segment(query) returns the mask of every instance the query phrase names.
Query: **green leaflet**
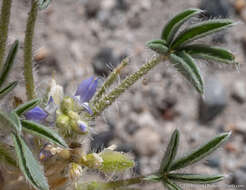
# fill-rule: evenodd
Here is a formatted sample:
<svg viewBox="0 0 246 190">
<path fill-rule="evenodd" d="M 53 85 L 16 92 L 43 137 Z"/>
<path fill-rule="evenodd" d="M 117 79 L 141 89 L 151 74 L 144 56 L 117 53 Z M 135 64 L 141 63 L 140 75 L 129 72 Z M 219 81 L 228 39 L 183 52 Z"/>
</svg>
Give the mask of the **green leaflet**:
<svg viewBox="0 0 246 190">
<path fill-rule="evenodd" d="M 214 33 L 220 31 L 233 25 L 233 21 L 232 21 L 228 19 L 215 19 L 213 20 L 205 21 L 201 23 L 195 25 L 185 30 L 178 35 L 171 45 L 172 50 L 173 49 L 176 49 L 190 42 L 195 40 L 206 36 L 212 33 Z"/>
<path fill-rule="evenodd" d="M 166 42 L 164 40 L 158 39 L 156 40 L 152 40 L 146 43 L 146 46 L 152 50 L 160 54 L 164 54 L 164 56 L 167 52 L 168 54 L 168 47 L 166 46 Z"/>
<path fill-rule="evenodd" d="M 2 86 L 5 81 L 6 80 L 11 69 L 13 65 L 18 49 L 19 44 L 18 40 L 16 40 L 11 47 L 9 51 L 8 55 L 1 72 L 0 77 L 0 86 Z"/>
<path fill-rule="evenodd" d="M 43 125 L 30 121 L 26 120 L 22 120 L 21 122 L 24 130 L 28 132 L 38 136 L 47 140 L 54 143 L 55 144 L 66 148 L 67 147 L 68 147 L 65 141 L 53 130 Z"/>
<path fill-rule="evenodd" d="M 163 177 L 159 174 L 152 174 L 154 175 L 150 175 L 144 178 L 145 181 L 154 182 L 160 182 L 161 181 Z"/>
<path fill-rule="evenodd" d="M 40 99 L 35 99 L 31 100 L 25 103 L 20 105 L 16 108 L 15 109 L 13 112 L 17 112 L 15 113 L 20 116 L 22 114 L 32 109 L 40 103 Z"/>
<path fill-rule="evenodd" d="M 10 165 L 18 168 L 16 161 L 13 155 L 15 153 L 10 149 L 12 148 L 8 145 L 3 143 L 0 143 L 0 162 L 7 163 Z"/>
<path fill-rule="evenodd" d="M 0 128 L 7 131 L 9 133 L 14 130 L 15 131 L 19 131 L 19 129 L 20 131 L 19 126 L 17 126 L 15 122 L 5 113 L 0 111 Z"/>
<path fill-rule="evenodd" d="M 21 121 L 20 120 L 18 116 L 15 112 L 11 112 L 10 115 L 10 117 L 15 124 L 17 129 L 18 133 L 21 133 L 22 129 Z"/>
<path fill-rule="evenodd" d="M 162 181 L 163 185 L 169 190 L 181 190 L 183 189 L 176 184 L 168 179 L 166 179 Z"/>
<path fill-rule="evenodd" d="M 184 46 L 182 49 L 192 56 L 192 57 L 197 58 L 208 60 L 216 61 L 217 62 L 221 62 L 227 64 L 235 64 L 235 56 L 229 51 L 225 49 L 216 47 L 212 47 L 207 45 L 199 44 L 196 44 L 192 45 Z"/>
<path fill-rule="evenodd" d="M 170 171 L 179 169 L 195 163 L 201 160 L 213 152 L 222 144 L 226 141 L 227 141 L 231 134 L 232 133 L 224 133 L 219 135 L 218 135 L 214 138 L 206 143 L 196 150 L 185 156 L 180 158 L 173 162 L 171 166 Z"/>
<path fill-rule="evenodd" d="M 186 53 L 185 52 L 181 52 L 177 55 L 173 54 L 170 54 L 170 60 L 171 62 L 180 73 L 193 85 L 200 94 L 203 94 L 204 89 L 203 88 L 203 80 L 202 80 L 200 72 L 198 68 L 191 57 Z"/>
<path fill-rule="evenodd" d="M 39 0 L 39 7 L 42 11 L 42 9 L 46 9 L 49 5 L 51 2 L 51 0 Z"/>
<path fill-rule="evenodd" d="M 19 166 L 25 177 L 31 184 L 35 189 L 40 190 L 49 190 L 49 187 L 46 179 L 43 173 L 43 171 L 40 165 L 37 160 L 36 161 L 31 151 L 26 144 L 23 139 L 19 136 L 15 134 L 12 134 L 12 138 L 14 143 L 15 148 L 19 164 Z"/>
<path fill-rule="evenodd" d="M 19 82 L 16 81 L 12 82 L 9 84 L 4 88 L 0 90 L 0 99 L 1 99 L 16 87 L 18 83 Z"/>
<path fill-rule="evenodd" d="M 178 14 L 172 19 L 167 23 L 163 29 L 161 36 L 161 38 L 167 41 L 169 45 L 173 39 L 175 35 L 183 23 L 192 17 L 196 15 L 201 13 L 203 11 L 199 9 L 188 9 Z"/>
<path fill-rule="evenodd" d="M 174 160 L 177 153 L 179 142 L 179 131 L 176 129 L 173 133 L 170 140 L 166 151 L 161 163 L 160 172 L 160 174 L 162 174 L 166 172 L 168 172 L 170 166 L 173 160 Z"/>
<path fill-rule="evenodd" d="M 180 182 L 186 183 L 199 184 L 209 184 L 218 182 L 224 179 L 224 176 L 222 175 L 210 175 L 192 174 L 186 174 L 170 173 L 172 174 L 168 174 L 168 178 L 175 181 Z"/>
</svg>

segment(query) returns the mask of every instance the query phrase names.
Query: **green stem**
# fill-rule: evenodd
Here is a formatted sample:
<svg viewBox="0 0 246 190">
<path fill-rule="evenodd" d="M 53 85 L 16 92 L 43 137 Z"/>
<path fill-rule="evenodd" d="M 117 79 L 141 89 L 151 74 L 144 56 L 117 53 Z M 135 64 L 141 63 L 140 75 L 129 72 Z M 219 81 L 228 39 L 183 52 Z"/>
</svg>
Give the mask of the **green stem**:
<svg viewBox="0 0 246 190">
<path fill-rule="evenodd" d="M 136 184 L 140 184 L 144 182 L 144 178 L 146 178 L 141 176 L 139 177 L 131 178 L 123 180 L 120 180 L 108 182 L 104 184 L 106 187 L 110 188 L 114 188 L 128 186 Z"/>
<path fill-rule="evenodd" d="M 24 75 L 26 88 L 26 92 L 28 100 L 35 98 L 35 89 L 33 73 L 32 60 L 32 48 L 33 40 L 35 25 L 36 20 L 38 11 L 38 3 L 36 0 L 32 0 L 32 3 L 31 10 L 30 10 L 27 22 L 25 35 L 24 48 Z"/>
<path fill-rule="evenodd" d="M 117 78 L 117 77 L 121 71 L 129 62 L 129 61 L 127 58 L 123 60 L 110 74 L 106 80 L 103 84 L 102 86 L 97 92 L 92 101 L 92 105 L 96 103 L 102 96 L 106 91 L 106 89 L 108 89 L 114 82 Z"/>
<path fill-rule="evenodd" d="M 12 0 L 3 0 L 2 3 L 1 13 L 0 22 L 0 69 L 2 66 L 3 61 L 5 54 L 6 45 L 8 34 L 8 26 L 9 26 L 11 10 Z"/>
<path fill-rule="evenodd" d="M 100 189 L 101 190 L 116 190 L 118 188 L 126 186 L 134 185 L 144 183 L 148 182 L 147 181 L 143 179 L 147 177 L 145 176 L 141 176 L 139 177 L 132 178 L 121 180 L 112 181 L 106 182 L 94 182 L 86 184 L 81 184 L 77 185 L 76 190 L 83 190 L 87 189 L 96 190 Z"/>
<path fill-rule="evenodd" d="M 167 58 L 167 56 L 163 56 L 159 55 L 148 62 L 141 67 L 138 71 L 134 73 L 129 76 L 124 80 L 114 89 L 106 96 L 92 107 L 93 113 L 92 117 L 94 118 L 98 116 L 109 106 L 122 94 L 131 86 L 136 82 L 143 76 L 145 75 L 152 69 L 162 61 L 165 61 Z"/>
</svg>

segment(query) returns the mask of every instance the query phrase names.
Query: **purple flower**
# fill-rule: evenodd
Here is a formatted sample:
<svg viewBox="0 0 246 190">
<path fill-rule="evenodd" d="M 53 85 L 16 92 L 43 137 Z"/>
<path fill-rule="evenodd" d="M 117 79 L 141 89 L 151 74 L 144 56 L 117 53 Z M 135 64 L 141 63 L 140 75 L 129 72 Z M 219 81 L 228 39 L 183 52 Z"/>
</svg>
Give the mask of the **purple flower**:
<svg viewBox="0 0 246 190">
<path fill-rule="evenodd" d="M 75 95 L 79 101 L 80 104 L 85 108 L 87 112 L 91 114 L 93 113 L 88 103 L 91 99 L 95 93 L 97 88 L 98 83 L 98 79 L 93 78 L 95 77 L 90 77 L 90 78 L 83 80 L 78 87 L 77 91 L 76 91 Z"/>
<path fill-rule="evenodd" d="M 79 99 L 81 103 L 87 102 L 91 101 L 90 100 L 93 96 L 95 94 L 98 82 L 98 79 L 93 78 L 95 77 L 90 77 L 90 78 L 83 80 L 78 87 L 77 92 L 76 90 L 75 96 L 79 96 Z"/>
<path fill-rule="evenodd" d="M 80 120 L 78 122 L 78 126 L 81 132 L 83 133 L 87 133 L 88 131 L 88 127 L 86 123 Z"/>
<path fill-rule="evenodd" d="M 43 109 L 38 106 L 35 107 L 24 114 L 25 118 L 28 120 L 32 120 L 37 122 L 41 122 L 46 119 L 48 115 Z"/>
</svg>

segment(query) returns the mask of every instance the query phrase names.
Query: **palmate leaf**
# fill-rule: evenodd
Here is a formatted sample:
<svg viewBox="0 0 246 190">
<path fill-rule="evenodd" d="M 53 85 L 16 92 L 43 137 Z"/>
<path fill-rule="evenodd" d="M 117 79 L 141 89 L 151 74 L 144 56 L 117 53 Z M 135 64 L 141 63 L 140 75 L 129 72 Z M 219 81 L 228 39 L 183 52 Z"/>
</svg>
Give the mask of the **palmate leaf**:
<svg viewBox="0 0 246 190">
<path fill-rule="evenodd" d="M 187 166 L 195 163 L 201 160 L 213 152 L 219 147 L 226 141 L 227 141 L 231 134 L 230 131 L 229 133 L 225 133 L 218 135 L 214 138 L 206 143 L 196 150 L 187 155 L 176 160 L 172 163 L 170 170 L 171 171 L 186 167 Z"/>
<path fill-rule="evenodd" d="M 224 176 L 222 175 L 208 175 L 194 174 L 190 174 L 174 173 L 170 173 L 172 174 L 168 174 L 168 178 L 174 181 L 186 183 L 197 184 L 210 184 L 218 182 L 223 180 L 224 178 Z"/>
<path fill-rule="evenodd" d="M 160 39 L 156 39 L 158 40 L 152 40 L 146 43 L 146 46 L 152 50 L 160 54 L 164 54 L 168 53 L 168 48 L 165 41 Z"/>
<path fill-rule="evenodd" d="M 182 47 L 182 49 L 180 49 L 185 51 L 193 57 L 210 61 L 210 60 L 227 64 L 236 64 L 235 60 L 235 56 L 229 51 L 225 49 L 217 47 L 212 47 L 207 45 L 199 44 L 193 44 L 195 45 L 190 45 Z"/>
<path fill-rule="evenodd" d="M 193 85 L 200 94 L 203 94 L 204 90 L 203 86 L 203 82 L 199 69 L 192 59 L 188 54 L 183 51 L 181 52 L 179 52 L 178 55 L 172 54 L 170 54 L 170 58 L 169 56 L 171 62 L 180 73 Z"/>
<path fill-rule="evenodd" d="M 194 9 L 188 9 L 180 13 L 173 18 L 167 23 L 163 29 L 161 36 L 162 39 L 167 41 L 168 43 L 169 44 L 173 39 L 178 30 L 184 22 L 191 18 L 192 17 L 196 15 L 201 13 L 202 11 L 202 10 L 192 8 Z"/>
<path fill-rule="evenodd" d="M 0 87 L 1 87 L 3 83 L 4 83 L 7 78 L 10 71 L 13 65 L 18 49 L 19 43 L 17 39 L 12 45 L 9 51 L 8 55 L 1 72 L 0 77 Z"/>
<path fill-rule="evenodd" d="M 4 97 L 16 87 L 18 83 L 19 82 L 16 81 L 12 82 L 2 89 L 0 91 L 0 99 L 2 99 Z"/>
<path fill-rule="evenodd" d="M 168 179 L 166 179 L 162 181 L 163 185 L 169 190 L 181 190 L 183 189 L 176 184 L 170 180 Z"/>
<path fill-rule="evenodd" d="M 68 147 L 65 141 L 53 130 L 41 124 L 36 123 L 31 121 L 26 120 L 22 120 L 21 123 L 23 127 L 23 131 L 24 130 L 28 132 L 38 136 L 39 137 L 43 138 L 49 141 L 49 142 L 53 142 L 55 144 L 66 148 Z"/>
<path fill-rule="evenodd" d="M 32 109 L 40 103 L 40 99 L 35 99 L 31 100 L 25 103 L 20 105 L 16 108 L 14 110 L 15 113 L 20 116 L 22 114 Z"/>
<path fill-rule="evenodd" d="M 176 49 L 190 42 L 195 40 L 206 36 L 211 34 L 222 30 L 232 26 L 235 23 L 231 20 L 227 19 L 215 19 L 213 20 L 205 21 L 201 23 L 195 25 L 187 29 L 180 33 L 172 43 L 171 46 L 172 49 Z"/>
<path fill-rule="evenodd" d="M 49 187 L 47 181 L 45 177 L 42 169 L 40 165 L 37 160 L 36 161 L 31 151 L 28 147 L 24 141 L 19 135 L 13 134 L 12 133 L 12 137 L 14 144 L 20 168 L 25 177 L 28 181 L 35 189 L 40 190 L 49 190 Z"/>
<path fill-rule="evenodd" d="M 170 166 L 173 160 L 174 160 L 177 153 L 179 142 L 179 131 L 176 129 L 173 133 L 170 140 L 166 151 L 161 163 L 160 172 L 160 174 L 162 174 L 166 172 L 168 172 Z"/>
</svg>

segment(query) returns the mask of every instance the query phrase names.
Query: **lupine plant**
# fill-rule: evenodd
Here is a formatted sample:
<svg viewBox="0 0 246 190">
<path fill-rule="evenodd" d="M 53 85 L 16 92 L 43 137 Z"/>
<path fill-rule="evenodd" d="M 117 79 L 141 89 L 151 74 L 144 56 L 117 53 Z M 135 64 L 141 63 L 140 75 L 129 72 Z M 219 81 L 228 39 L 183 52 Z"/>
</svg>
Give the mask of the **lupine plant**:
<svg viewBox="0 0 246 190">
<path fill-rule="evenodd" d="M 32 46 L 36 19 L 39 11 L 49 6 L 50 0 L 31 0 L 31 7 L 27 22 L 24 43 L 24 75 L 27 99 L 25 103 L 16 102 L 10 111 L 3 108 L 0 112 L 0 124 L 2 137 L 0 144 L 0 162 L 6 166 L 0 169 L 5 179 L 2 186 L 8 185 L 13 179 L 7 177 L 10 169 L 18 178 L 30 185 L 25 187 L 41 190 L 58 189 L 93 190 L 128 189 L 128 186 L 143 183 L 162 183 L 167 190 L 181 190 L 180 183 L 201 184 L 210 184 L 223 180 L 223 175 L 207 175 L 181 172 L 178 170 L 198 162 L 216 150 L 229 138 L 230 132 L 218 135 L 196 149 L 180 157 L 176 157 L 178 150 L 180 133 L 178 129 L 174 130 L 158 170 L 146 175 L 125 179 L 109 181 L 83 181 L 83 175 L 89 170 L 96 171 L 103 174 L 122 173 L 134 167 L 134 161 L 128 154 L 116 151 L 116 146 L 110 146 L 97 153 L 85 150 L 82 143 L 85 139 L 89 138 L 96 119 L 128 89 L 151 70 L 159 64 L 171 64 L 190 82 L 201 95 L 204 93 L 203 80 L 195 59 L 199 59 L 230 64 L 237 64 L 232 53 L 225 49 L 203 44 L 195 43 L 196 40 L 233 26 L 234 22 L 228 19 L 213 19 L 189 26 L 181 30 L 182 25 L 191 18 L 200 14 L 203 10 L 195 9 L 188 9 L 174 16 L 163 28 L 160 39 L 152 40 L 146 43 L 146 46 L 155 52 L 152 59 L 143 65 L 135 72 L 129 75 L 113 89 L 112 87 L 120 73 L 128 64 L 129 60 L 125 59 L 113 70 L 99 88 L 97 77 L 91 77 L 82 81 L 72 97 L 64 95 L 63 88 L 52 78 L 46 94 L 39 97 L 36 92 L 32 61 Z M 18 85 L 16 81 L 5 84 L 9 73 L 15 61 L 19 44 L 17 39 L 11 46 L 5 59 L 5 54 L 12 0 L 2 0 L 2 6 L 0 20 L 0 64 L 1 68 L 0 79 L 0 99 L 4 101 L 3 97 L 8 94 L 12 97 L 10 92 Z"/>
</svg>

